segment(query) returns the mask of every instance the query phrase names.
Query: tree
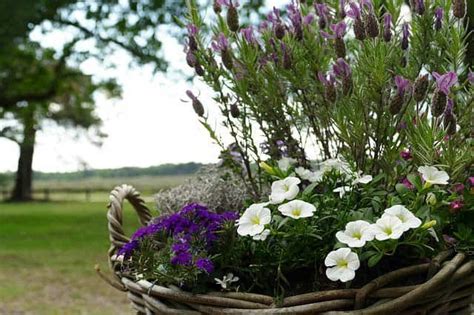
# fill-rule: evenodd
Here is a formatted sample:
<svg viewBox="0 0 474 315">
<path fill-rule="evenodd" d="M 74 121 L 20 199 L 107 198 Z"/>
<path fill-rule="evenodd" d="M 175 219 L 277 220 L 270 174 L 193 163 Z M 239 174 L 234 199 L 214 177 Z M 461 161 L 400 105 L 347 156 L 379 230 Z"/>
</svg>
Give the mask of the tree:
<svg viewBox="0 0 474 315">
<path fill-rule="evenodd" d="M 19 144 L 20 156 L 12 200 L 31 200 L 32 175 L 32 165 L 36 132 L 45 120 L 72 127 L 87 129 L 100 124 L 100 120 L 95 116 L 93 96 L 95 91 L 104 88 L 116 97 L 118 90 L 116 84 L 112 81 L 96 83 L 91 78 L 80 71 L 78 66 L 86 59 L 97 58 L 107 65 L 107 56 L 117 49 L 125 50 L 130 54 L 133 65 L 153 64 L 157 71 L 166 71 L 167 65 L 161 51 L 162 44 L 159 33 L 163 26 L 172 24 L 174 16 L 183 16 L 185 8 L 185 1 L 161 0 L 136 1 L 100 0 L 85 1 L 69 0 L 27 0 L 23 1 L 5 0 L 0 2 L 0 21 L 9 21 L 0 24 L 0 137 L 5 137 Z M 44 48 L 29 39 L 30 32 L 39 26 L 44 32 L 60 29 L 73 36 L 71 40 L 56 51 Z M 92 44 L 91 49 L 85 50 L 78 43 L 87 41 Z M 262 4 L 261 0 L 253 3 L 246 8 L 257 8 Z M 169 31 L 180 33 L 180 28 L 168 28 Z"/>
</svg>

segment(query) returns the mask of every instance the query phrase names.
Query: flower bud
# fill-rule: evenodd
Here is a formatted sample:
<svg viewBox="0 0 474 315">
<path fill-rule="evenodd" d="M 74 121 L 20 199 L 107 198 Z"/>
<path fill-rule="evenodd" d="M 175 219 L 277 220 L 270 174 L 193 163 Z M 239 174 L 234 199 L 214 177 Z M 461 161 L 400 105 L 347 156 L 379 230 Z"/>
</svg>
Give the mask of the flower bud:
<svg viewBox="0 0 474 315">
<path fill-rule="evenodd" d="M 458 18 L 463 19 L 466 14 L 466 4 L 465 0 L 454 0 L 452 1 L 453 11 L 453 15 Z"/>
<path fill-rule="evenodd" d="M 421 227 L 421 229 L 423 229 L 427 230 L 434 227 L 435 225 L 436 227 L 437 221 L 435 220 L 431 220 L 431 221 L 424 223 Z"/>
<path fill-rule="evenodd" d="M 238 14 L 237 9 L 234 5 L 231 4 L 228 9 L 227 14 L 227 24 L 230 30 L 234 32 L 237 32 L 239 28 L 239 18 Z"/>
<path fill-rule="evenodd" d="M 427 194 L 426 198 L 426 202 L 427 204 L 432 206 L 436 205 L 437 201 L 436 197 L 434 193 L 431 192 Z"/>
<path fill-rule="evenodd" d="M 431 108 L 433 116 L 438 117 L 443 113 L 446 107 L 447 103 L 447 95 L 438 89 L 436 89 L 434 93 L 433 99 L 432 102 L 432 108 Z"/>
<path fill-rule="evenodd" d="M 393 115 L 394 115 L 398 114 L 401 110 L 403 106 L 404 102 L 404 95 L 398 94 L 396 94 L 392 99 L 389 106 L 389 112 Z"/>
<path fill-rule="evenodd" d="M 425 11 L 425 5 L 424 0 L 411 0 L 410 3 L 411 3 L 411 7 L 413 11 L 420 15 L 423 15 Z"/>
<path fill-rule="evenodd" d="M 188 43 L 189 49 L 190 51 L 194 51 L 198 49 L 198 47 L 196 39 L 194 36 L 189 36 L 188 39 Z"/>
<path fill-rule="evenodd" d="M 277 23 L 274 29 L 274 30 L 276 38 L 280 39 L 280 40 L 284 37 L 285 33 L 285 26 L 281 23 Z"/>
<path fill-rule="evenodd" d="M 197 62 L 197 61 L 196 57 L 192 51 L 188 51 L 186 54 L 186 61 L 188 65 L 188 66 L 192 68 L 196 66 Z"/>
<path fill-rule="evenodd" d="M 239 118 L 240 116 L 240 111 L 237 104 L 235 103 L 233 104 L 231 104 L 230 109 L 231 116 L 234 118 Z"/>
<path fill-rule="evenodd" d="M 224 65 L 228 70 L 232 70 L 233 66 L 233 59 L 231 53 L 229 49 L 225 49 L 221 51 L 221 56 L 222 62 Z"/>
<path fill-rule="evenodd" d="M 425 75 L 418 77 L 416 81 L 415 80 L 413 96 L 416 102 L 420 102 L 425 98 L 426 94 L 428 88 L 429 80 L 428 74 L 425 74 Z"/>
<path fill-rule="evenodd" d="M 437 7 L 434 14 L 435 16 L 435 30 L 439 31 L 442 27 L 442 21 L 444 13 L 444 12 L 443 8 L 439 7 Z"/>
<path fill-rule="evenodd" d="M 267 173 L 271 175 L 276 175 L 274 168 L 270 166 L 270 165 L 265 162 L 261 162 L 259 165 L 261 169 L 262 169 Z"/>
<path fill-rule="evenodd" d="M 449 111 L 445 111 L 444 116 L 443 125 L 444 123 L 444 128 L 446 129 L 446 133 L 449 135 L 454 135 L 456 132 L 456 126 L 457 120 L 455 116 L 452 112 L 451 110 Z"/>
<path fill-rule="evenodd" d="M 335 43 L 334 41 L 336 56 L 339 58 L 345 58 L 346 54 L 346 48 L 344 40 L 341 38 L 335 38 Z"/>
<path fill-rule="evenodd" d="M 191 99 L 193 108 L 196 113 L 199 117 L 203 117 L 204 115 L 204 109 L 202 104 L 198 99 L 190 90 L 186 91 L 187 96 Z"/>
<path fill-rule="evenodd" d="M 453 214 L 456 214 L 460 212 L 464 205 L 463 201 L 461 200 L 455 200 L 450 203 L 450 207 L 449 212 Z"/>
<path fill-rule="evenodd" d="M 347 96 L 348 95 L 349 95 L 352 89 L 352 77 L 350 76 L 347 76 L 343 77 L 342 81 L 343 95 Z"/>
<path fill-rule="evenodd" d="M 378 37 L 379 33 L 379 27 L 377 19 L 374 13 L 372 12 L 370 12 L 366 17 L 366 33 L 370 38 L 374 38 Z"/>
<path fill-rule="evenodd" d="M 355 19 L 354 24 L 354 30 L 355 38 L 362 41 L 366 38 L 364 23 L 362 20 L 363 19 L 357 18 L 359 19 Z"/>
<path fill-rule="evenodd" d="M 389 43 L 392 37 L 391 25 L 392 21 L 392 16 L 388 13 L 384 15 L 383 34 L 384 41 Z"/>
<path fill-rule="evenodd" d="M 205 72 L 202 66 L 198 63 L 197 63 L 194 68 L 197 75 L 199 76 L 203 76 L 205 73 Z"/>
<path fill-rule="evenodd" d="M 283 55 L 283 68 L 286 70 L 290 70 L 292 67 L 292 62 L 291 57 L 288 51 L 285 51 Z"/>
<path fill-rule="evenodd" d="M 213 9 L 216 14 L 220 14 L 222 10 L 222 7 L 219 1 L 220 0 L 214 0 L 213 3 Z"/>
</svg>

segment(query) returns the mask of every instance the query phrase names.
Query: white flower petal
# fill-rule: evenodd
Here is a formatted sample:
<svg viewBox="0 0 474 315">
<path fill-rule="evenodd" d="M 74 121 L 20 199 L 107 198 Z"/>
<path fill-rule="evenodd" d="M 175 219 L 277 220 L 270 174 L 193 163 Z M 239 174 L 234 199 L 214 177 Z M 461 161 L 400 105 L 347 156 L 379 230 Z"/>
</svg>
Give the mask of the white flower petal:
<svg viewBox="0 0 474 315">
<path fill-rule="evenodd" d="M 316 211 L 316 207 L 313 205 L 309 203 L 299 200 L 294 200 L 285 204 L 279 205 L 278 209 L 283 215 L 296 219 L 309 217 L 313 216 L 314 212 Z"/>
</svg>

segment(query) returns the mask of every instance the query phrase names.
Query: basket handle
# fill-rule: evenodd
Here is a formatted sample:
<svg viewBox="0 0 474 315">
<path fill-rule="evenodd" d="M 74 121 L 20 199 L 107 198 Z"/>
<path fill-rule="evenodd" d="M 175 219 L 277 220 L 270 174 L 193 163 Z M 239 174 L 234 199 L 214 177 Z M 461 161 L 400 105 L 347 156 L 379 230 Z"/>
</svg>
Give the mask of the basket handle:
<svg viewBox="0 0 474 315">
<path fill-rule="evenodd" d="M 108 252 L 110 266 L 114 271 L 117 264 L 117 261 L 113 259 L 119 249 L 130 240 L 125 234 L 123 228 L 123 201 L 128 200 L 132 205 L 138 216 L 140 224 L 143 226 L 147 225 L 150 221 L 152 217 L 150 211 L 145 204 L 138 191 L 132 186 L 123 184 L 114 188 L 111 192 L 109 198 L 110 202 L 108 206 L 107 218 L 108 222 L 109 238 L 111 245 Z"/>
</svg>

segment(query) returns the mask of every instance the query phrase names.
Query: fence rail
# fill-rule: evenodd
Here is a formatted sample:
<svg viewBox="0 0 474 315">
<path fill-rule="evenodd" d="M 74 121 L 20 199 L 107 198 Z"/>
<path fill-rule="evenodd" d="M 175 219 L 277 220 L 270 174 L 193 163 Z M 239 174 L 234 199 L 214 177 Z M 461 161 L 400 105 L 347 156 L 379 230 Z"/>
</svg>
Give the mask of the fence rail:
<svg viewBox="0 0 474 315">
<path fill-rule="evenodd" d="M 106 202 L 109 194 L 113 187 L 109 189 L 99 188 L 80 189 L 62 188 L 51 188 L 35 189 L 32 191 L 32 195 L 35 200 L 42 201 L 83 201 L 87 202 L 98 201 L 102 201 Z M 10 198 L 11 194 L 11 189 L 3 188 L 0 189 L 1 193 L 1 201 L 6 201 Z M 144 200 L 149 201 L 153 200 L 153 191 L 145 191 L 141 193 L 148 197 Z"/>
</svg>

